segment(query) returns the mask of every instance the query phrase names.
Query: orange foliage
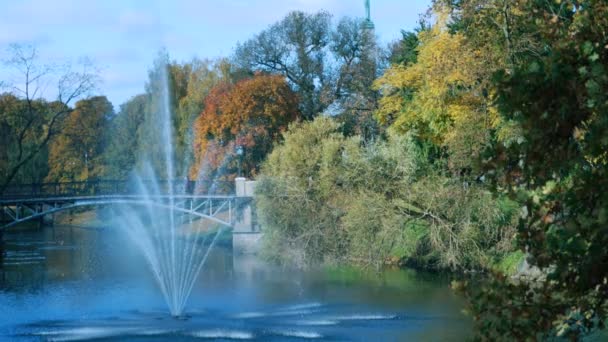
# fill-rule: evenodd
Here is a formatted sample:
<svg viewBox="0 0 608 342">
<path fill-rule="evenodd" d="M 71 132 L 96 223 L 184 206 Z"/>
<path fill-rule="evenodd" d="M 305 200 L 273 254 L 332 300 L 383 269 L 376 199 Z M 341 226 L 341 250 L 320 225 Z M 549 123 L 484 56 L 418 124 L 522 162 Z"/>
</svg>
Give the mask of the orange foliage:
<svg viewBox="0 0 608 342">
<path fill-rule="evenodd" d="M 272 148 L 273 143 L 281 137 L 281 133 L 287 128 L 288 124 L 299 117 L 298 102 L 296 94 L 291 90 L 283 76 L 257 74 L 253 77 L 243 80 L 234 85 L 224 83 L 213 88 L 205 100 L 204 110 L 194 122 L 194 146 L 195 162 L 190 173 L 192 179 L 200 178 L 201 172 L 209 173 L 222 169 L 226 169 L 225 174 L 234 173 L 238 162 L 235 156 L 235 149 L 237 145 L 243 146 L 245 153 L 242 160 L 243 171 L 245 175 L 254 175 L 260 163 Z"/>
</svg>

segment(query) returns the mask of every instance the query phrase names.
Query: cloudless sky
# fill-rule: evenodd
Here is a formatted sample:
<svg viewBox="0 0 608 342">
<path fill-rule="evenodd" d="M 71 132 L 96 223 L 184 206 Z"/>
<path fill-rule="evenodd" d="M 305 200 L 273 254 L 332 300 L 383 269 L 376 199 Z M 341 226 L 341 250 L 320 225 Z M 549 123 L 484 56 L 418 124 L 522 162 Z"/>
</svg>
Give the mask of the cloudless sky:
<svg viewBox="0 0 608 342">
<path fill-rule="evenodd" d="M 100 70 L 101 82 L 96 92 L 107 96 L 116 108 L 131 97 L 143 92 L 148 70 L 159 49 L 165 46 L 172 60 L 187 61 L 194 57 L 207 58 L 230 56 L 237 42 L 242 42 L 281 19 L 292 10 L 311 12 L 325 10 L 334 15 L 334 21 L 343 16 L 363 17 L 365 13 L 363 0 L 140 0 L 0 0 L 0 58 L 5 59 L 7 55 L 7 47 L 12 43 L 32 44 L 36 46 L 43 62 L 55 62 L 75 61 L 81 57 L 89 57 Z M 430 0 L 371 0 L 371 11 L 377 34 L 382 44 L 398 39 L 402 29 L 410 30 L 415 27 L 419 17 L 430 6 Z M 5 65 L 0 65 L 0 81 L 12 78 Z M 47 97 L 54 96 L 50 85 L 46 93 Z"/>
</svg>

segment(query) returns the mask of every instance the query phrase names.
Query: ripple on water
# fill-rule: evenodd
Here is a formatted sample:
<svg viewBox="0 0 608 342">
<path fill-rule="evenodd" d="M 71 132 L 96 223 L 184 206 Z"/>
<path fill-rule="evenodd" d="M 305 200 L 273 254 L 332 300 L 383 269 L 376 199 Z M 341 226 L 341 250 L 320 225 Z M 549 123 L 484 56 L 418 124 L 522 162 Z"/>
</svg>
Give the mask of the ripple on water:
<svg viewBox="0 0 608 342">
<path fill-rule="evenodd" d="M 294 330 L 292 329 L 287 329 L 283 330 L 273 330 L 272 332 L 273 334 L 282 336 L 287 337 L 293 337 L 307 339 L 313 339 L 324 338 L 322 337 L 324 336 L 317 332 L 313 331 Z"/>
<path fill-rule="evenodd" d="M 206 339 L 227 339 L 246 340 L 254 338 L 254 334 L 250 332 L 244 331 L 231 330 L 217 329 L 211 330 L 202 330 L 188 333 L 189 336 Z"/>
<path fill-rule="evenodd" d="M 136 335 L 143 336 L 151 336 L 166 335 L 175 333 L 176 332 L 171 330 L 157 329 L 144 329 L 137 331 Z"/>
<path fill-rule="evenodd" d="M 245 313 L 241 313 L 234 315 L 233 314 L 233 318 L 244 319 L 255 318 L 259 318 L 268 316 L 268 314 L 263 312 L 243 312 Z"/>
<path fill-rule="evenodd" d="M 337 325 L 339 322 L 335 320 L 316 319 L 312 319 L 310 320 L 303 320 L 295 321 L 294 323 L 295 325 L 306 326 L 326 326 Z"/>
<path fill-rule="evenodd" d="M 268 316 L 278 317 L 285 316 L 303 316 L 310 315 L 316 313 L 317 313 L 321 310 L 315 309 L 302 309 L 304 310 L 299 310 L 279 311 L 273 312 L 268 314 Z"/>
<path fill-rule="evenodd" d="M 359 320 L 392 320 L 397 318 L 397 316 L 395 315 L 370 314 L 369 314 L 354 314 L 350 315 L 345 315 L 333 316 L 329 319 L 334 320 L 340 321 Z"/>
<path fill-rule="evenodd" d="M 84 340 L 106 338 L 119 336 L 135 332 L 135 329 L 131 328 L 101 327 L 81 327 L 77 328 L 49 331 L 42 331 L 33 334 L 37 336 L 43 337 L 48 341 L 60 342 L 71 341 L 80 341 Z"/>
<path fill-rule="evenodd" d="M 292 305 L 285 308 L 280 311 L 286 311 L 301 310 L 308 309 L 319 308 L 323 306 L 324 305 L 318 302 L 314 302 L 310 303 L 307 303 Z"/>
</svg>

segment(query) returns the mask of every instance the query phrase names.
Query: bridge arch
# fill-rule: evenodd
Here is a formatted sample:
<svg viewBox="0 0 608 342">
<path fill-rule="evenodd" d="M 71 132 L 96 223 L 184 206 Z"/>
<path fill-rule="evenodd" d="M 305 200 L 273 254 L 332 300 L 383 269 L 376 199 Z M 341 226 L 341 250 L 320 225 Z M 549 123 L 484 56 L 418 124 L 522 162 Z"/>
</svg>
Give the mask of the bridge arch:
<svg viewBox="0 0 608 342">
<path fill-rule="evenodd" d="M 232 204 L 236 197 L 232 196 L 178 196 L 175 198 L 193 201 L 197 200 L 203 202 L 196 205 L 192 205 L 190 209 L 182 207 L 148 199 L 139 199 L 134 196 L 128 196 L 132 198 L 81 198 L 70 201 L 67 199 L 61 199 L 62 205 L 57 205 L 58 200 L 42 200 L 38 203 L 42 208 L 46 205 L 47 209 L 36 210 L 23 204 L 30 201 L 10 201 L 13 203 L 0 203 L 5 213 L 10 205 L 17 206 L 21 205 L 31 211 L 28 215 L 21 217 L 16 213 L 9 216 L 13 219 L 4 225 L 0 225 L 0 231 L 16 225 L 25 222 L 51 214 L 75 208 L 87 206 L 97 206 L 121 204 L 148 206 L 152 206 L 187 214 L 214 222 L 228 228 L 233 228 L 233 207 L 237 206 Z M 217 217 L 219 213 L 224 212 L 228 210 L 228 222 Z M 213 210 L 213 201 L 221 203 Z M 55 203 L 53 206 L 49 203 Z M 163 197 L 158 199 L 167 198 Z"/>
</svg>

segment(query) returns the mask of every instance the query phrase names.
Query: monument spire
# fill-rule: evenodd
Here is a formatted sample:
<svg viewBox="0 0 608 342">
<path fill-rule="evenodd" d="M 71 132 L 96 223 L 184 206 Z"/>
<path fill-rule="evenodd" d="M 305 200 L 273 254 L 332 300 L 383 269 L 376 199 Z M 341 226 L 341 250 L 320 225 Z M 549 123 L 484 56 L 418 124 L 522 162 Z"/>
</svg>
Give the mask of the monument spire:
<svg viewBox="0 0 608 342">
<path fill-rule="evenodd" d="M 365 18 L 364 24 L 364 28 L 367 29 L 372 30 L 374 29 L 374 25 L 371 19 L 370 0 L 365 0 L 366 20 Z"/>
</svg>

